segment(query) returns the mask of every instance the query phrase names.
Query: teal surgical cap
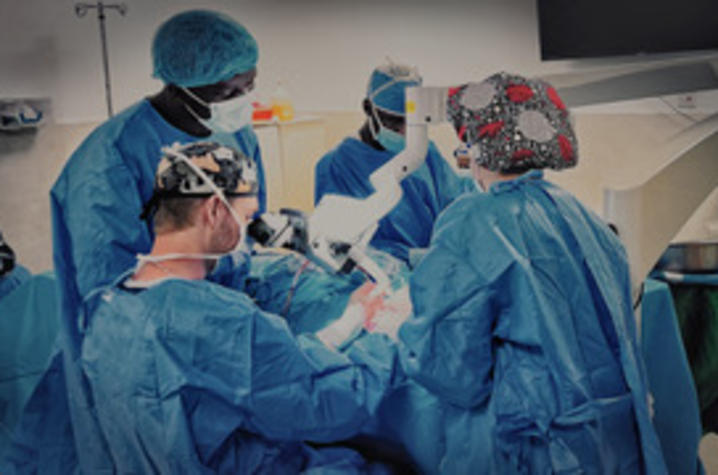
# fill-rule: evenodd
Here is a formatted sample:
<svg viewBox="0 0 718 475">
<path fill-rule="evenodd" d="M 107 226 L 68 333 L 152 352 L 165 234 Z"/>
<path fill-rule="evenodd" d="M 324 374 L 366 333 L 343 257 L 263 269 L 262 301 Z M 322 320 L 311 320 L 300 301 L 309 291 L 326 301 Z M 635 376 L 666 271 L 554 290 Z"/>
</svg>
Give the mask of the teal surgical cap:
<svg viewBox="0 0 718 475">
<path fill-rule="evenodd" d="M 192 10 L 175 15 L 160 26 L 154 37 L 152 48 L 154 71 L 153 75 L 167 83 L 188 87 L 204 86 L 227 80 L 238 74 L 244 73 L 256 67 L 258 56 L 258 48 L 255 39 L 242 25 L 225 15 L 217 12 L 202 10 Z"/>
<path fill-rule="evenodd" d="M 408 87 L 421 85 L 422 80 L 415 68 L 390 62 L 385 65 L 379 67 L 374 70 L 370 77 L 367 89 L 367 96 L 377 108 L 397 114 L 404 115 L 405 111 L 405 89 Z"/>
</svg>

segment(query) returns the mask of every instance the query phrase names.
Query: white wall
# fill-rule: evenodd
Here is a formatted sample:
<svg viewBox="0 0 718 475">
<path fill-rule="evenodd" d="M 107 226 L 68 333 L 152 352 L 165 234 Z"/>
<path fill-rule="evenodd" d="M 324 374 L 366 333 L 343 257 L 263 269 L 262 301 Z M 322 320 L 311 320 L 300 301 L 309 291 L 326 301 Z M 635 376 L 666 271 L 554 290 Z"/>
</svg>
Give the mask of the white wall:
<svg viewBox="0 0 718 475">
<path fill-rule="evenodd" d="M 125 0 L 129 10 L 125 18 L 111 10 L 106 17 L 114 105 L 116 111 L 159 88 L 160 82 L 151 78 L 150 44 L 156 27 L 173 13 L 192 8 L 212 8 L 228 13 L 246 25 L 256 37 L 260 46 L 258 95 L 267 99 L 281 78 L 300 110 L 355 110 L 361 100 L 368 73 L 387 56 L 419 66 L 428 84 L 453 84 L 472 79 L 476 80 L 501 69 L 529 74 L 541 74 L 599 68 L 636 60 L 567 61 L 544 63 L 540 62 L 535 0 L 397 0 L 393 1 L 317 0 L 239 0 L 235 1 Z M 97 18 L 91 10 L 84 18 L 76 18 L 73 6 L 76 0 L 0 0 L 0 97 L 31 96 L 48 96 L 52 98 L 55 117 L 60 122 L 87 122 L 105 118 L 104 88 Z"/>
<path fill-rule="evenodd" d="M 224 11 L 246 25 L 261 45 L 257 95 L 267 100 L 280 78 L 292 96 L 298 111 L 358 111 L 369 72 L 387 56 L 419 66 L 427 84 L 444 85 L 479 79 L 500 69 L 567 79 L 561 73 L 597 77 L 611 69 L 631 67 L 636 58 L 540 62 L 535 0 L 367 0 L 236 0 L 232 1 L 146 0 L 124 0 L 129 9 L 124 18 L 115 11 L 107 11 L 107 26 L 114 106 L 116 111 L 161 88 L 161 82 L 151 77 L 150 43 L 157 26 L 174 13 L 191 8 L 210 8 Z M 0 98 L 22 96 L 50 97 L 57 122 L 87 124 L 104 119 L 106 112 L 98 24 L 94 11 L 83 18 L 76 18 L 73 0 L 0 0 Z M 610 118 L 585 122 L 592 124 L 582 135 L 582 165 L 578 171 L 559 176 L 561 182 L 600 212 L 601 187 L 619 182 L 633 184 L 664 161 L 668 136 L 678 133 L 704 114 L 718 110 L 718 96 L 714 91 L 695 95 L 698 108 L 695 120 L 672 109 L 676 98 L 657 98 L 584 108 L 576 112 L 593 116 L 612 114 Z M 584 187 L 587 167 L 606 179 Z M 619 164 L 622 156 L 631 157 L 622 167 L 605 167 L 608 158 Z M 335 139 L 334 129 L 346 130 L 328 121 L 327 136 Z M 648 122 L 634 116 L 636 112 L 653 116 Z M 678 55 L 680 59 L 706 55 Z M 64 153 L 52 162 L 61 163 Z"/>
<path fill-rule="evenodd" d="M 266 97 L 281 78 L 292 94 L 299 109 L 324 110 L 355 109 L 359 103 L 368 72 L 387 55 L 420 65 L 428 81 L 435 83 L 454 82 L 490 72 L 501 67 L 537 65 L 536 27 L 532 0 L 511 0 L 476 2 L 388 2 L 316 1 L 231 1 L 126 0 L 129 10 L 125 18 L 110 10 L 107 17 L 110 64 L 115 109 L 121 109 L 161 85 L 151 77 L 150 43 L 157 26 L 173 13 L 190 8 L 206 7 L 225 11 L 246 25 L 256 37 L 260 46 L 258 93 Z M 0 95 L 5 96 L 50 96 L 59 122 L 83 122 L 102 119 L 105 111 L 101 55 L 97 19 L 91 11 L 84 19 L 75 17 L 73 0 L 3 0 L 0 13 Z"/>
</svg>

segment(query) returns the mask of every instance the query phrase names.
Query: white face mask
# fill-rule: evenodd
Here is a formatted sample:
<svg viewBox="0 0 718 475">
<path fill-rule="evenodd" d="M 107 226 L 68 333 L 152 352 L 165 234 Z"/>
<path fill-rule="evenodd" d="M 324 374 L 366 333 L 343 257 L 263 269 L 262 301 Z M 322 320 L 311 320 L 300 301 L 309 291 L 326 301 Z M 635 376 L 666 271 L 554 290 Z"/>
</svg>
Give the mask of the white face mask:
<svg viewBox="0 0 718 475">
<path fill-rule="evenodd" d="M 204 119 L 200 117 L 188 106 L 186 106 L 192 115 L 203 125 L 214 132 L 221 133 L 233 133 L 246 126 L 251 125 L 253 112 L 252 99 L 250 94 L 243 94 L 231 99 L 225 101 L 208 103 L 198 97 L 187 88 L 181 88 L 193 99 L 206 107 L 210 110 L 210 119 Z"/>
</svg>

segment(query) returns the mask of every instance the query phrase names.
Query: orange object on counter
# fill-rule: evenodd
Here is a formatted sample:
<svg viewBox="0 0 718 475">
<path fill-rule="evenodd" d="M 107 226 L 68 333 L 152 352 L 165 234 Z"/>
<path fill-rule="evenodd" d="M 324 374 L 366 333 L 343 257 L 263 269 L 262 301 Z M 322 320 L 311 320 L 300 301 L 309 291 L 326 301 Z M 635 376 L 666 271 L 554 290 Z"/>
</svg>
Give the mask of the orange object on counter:
<svg viewBox="0 0 718 475">
<path fill-rule="evenodd" d="M 256 102 L 254 102 L 253 105 L 252 121 L 258 121 L 271 120 L 274 114 L 273 111 L 273 107 Z"/>
<path fill-rule="evenodd" d="M 279 121 L 291 121 L 294 117 L 294 107 L 287 91 L 282 86 L 280 82 L 273 94 L 271 101 L 274 116 L 278 118 Z"/>
</svg>

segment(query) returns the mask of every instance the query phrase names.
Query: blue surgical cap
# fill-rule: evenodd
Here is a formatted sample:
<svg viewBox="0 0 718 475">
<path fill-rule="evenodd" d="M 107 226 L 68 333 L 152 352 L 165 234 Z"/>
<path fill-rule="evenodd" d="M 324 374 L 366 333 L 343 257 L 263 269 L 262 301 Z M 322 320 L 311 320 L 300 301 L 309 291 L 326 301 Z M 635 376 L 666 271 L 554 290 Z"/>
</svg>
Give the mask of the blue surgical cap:
<svg viewBox="0 0 718 475">
<path fill-rule="evenodd" d="M 154 70 L 153 76 L 166 82 L 186 87 L 204 86 L 227 80 L 238 74 L 246 72 L 254 68 L 258 58 L 258 48 L 255 39 L 242 25 L 225 15 L 217 12 L 202 10 L 194 10 L 181 13 L 171 18 L 161 25 L 155 35 L 152 46 Z"/>
<path fill-rule="evenodd" d="M 421 85 L 422 79 L 414 68 L 398 64 L 390 63 L 379 67 L 374 70 L 370 77 L 367 89 L 367 96 L 374 104 L 378 108 L 401 115 L 405 115 L 405 89 L 408 87 Z"/>
</svg>

